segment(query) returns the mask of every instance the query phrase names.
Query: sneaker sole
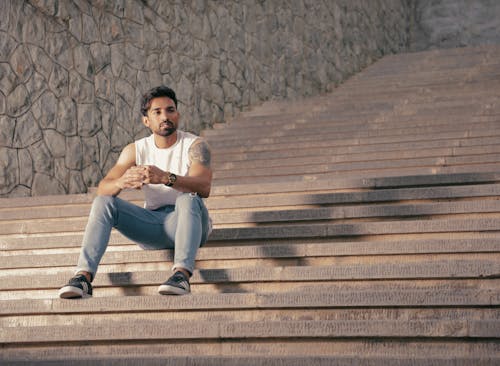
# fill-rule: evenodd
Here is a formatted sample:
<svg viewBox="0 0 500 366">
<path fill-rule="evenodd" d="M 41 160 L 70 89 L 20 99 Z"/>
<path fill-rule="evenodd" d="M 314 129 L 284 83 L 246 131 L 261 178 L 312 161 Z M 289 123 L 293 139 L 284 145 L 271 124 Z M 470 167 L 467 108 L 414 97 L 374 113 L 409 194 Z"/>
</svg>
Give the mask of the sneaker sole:
<svg viewBox="0 0 500 366">
<path fill-rule="evenodd" d="M 190 294 L 190 292 L 180 288 L 168 285 L 160 285 L 158 289 L 158 292 L 163 295 L 183 295 Z"/>
<path fill-rule="evenodd" d="M 62 298 L 67 299 L 78 298 L 82 298 L 83 296 L 83 290 L 79 288 L 72 286 L 65 286 L 59 290 L 59 297 Z"/>
</svg>

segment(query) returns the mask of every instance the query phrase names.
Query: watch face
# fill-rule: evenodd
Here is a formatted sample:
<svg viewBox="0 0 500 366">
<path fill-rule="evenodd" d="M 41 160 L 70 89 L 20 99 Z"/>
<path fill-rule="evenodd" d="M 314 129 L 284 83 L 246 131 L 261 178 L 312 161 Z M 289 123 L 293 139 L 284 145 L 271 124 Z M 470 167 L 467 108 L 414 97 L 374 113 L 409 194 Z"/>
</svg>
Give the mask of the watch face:
<svg viewBox="0 0 500 366">
<path fill-rule="evenodd" d="M 176 178 L 177 178 L 175 174 L 174 175 L 173 173 L 169 175 L 169 182 L 170 184 L 174 184 L 176 180 Z"/>
</svg>

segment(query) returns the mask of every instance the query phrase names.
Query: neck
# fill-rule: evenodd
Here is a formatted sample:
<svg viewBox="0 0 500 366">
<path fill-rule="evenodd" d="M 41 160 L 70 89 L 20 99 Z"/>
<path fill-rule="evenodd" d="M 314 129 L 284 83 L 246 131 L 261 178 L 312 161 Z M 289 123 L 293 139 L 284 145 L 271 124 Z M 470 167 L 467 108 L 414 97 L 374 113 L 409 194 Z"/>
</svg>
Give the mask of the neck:
<svg viewBox="0 0 500 366">
<path fill-rule="evenodd" d="M 175 144 L 177 140 L 177 131 L 174 132 L 174 133 L 168 136 L 163 136 L 155 134 L 154 133 L 154 138 L 155 144 L 158 148 L 162 149 L 164 148 L 168 148 Z"/>
</svg>

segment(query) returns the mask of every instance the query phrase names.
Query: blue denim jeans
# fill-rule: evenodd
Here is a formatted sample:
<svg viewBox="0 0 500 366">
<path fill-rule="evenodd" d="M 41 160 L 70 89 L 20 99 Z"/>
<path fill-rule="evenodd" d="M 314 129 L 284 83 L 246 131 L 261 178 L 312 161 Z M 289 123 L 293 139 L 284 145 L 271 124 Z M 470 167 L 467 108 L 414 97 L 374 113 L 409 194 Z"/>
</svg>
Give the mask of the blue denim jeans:
<svg viewBox="0 0 500 366">
<path fill-rule="evenodd" d="M 198 249 L 208 238 L 210 227 L 210 221 L 208 213 L 203 201 L 196 193 L 185 193 L 178 197 L 175 205 L 168 205 L 155 210 L 148 210 L 114 196 L 97 196 L 93 202 L 83 240 L 77 267 L 77 271 L 89 271 L 94 279 L 99 264 L 108 244 L 112 228 L 115 228 L 125 236 L 138 244 L 144 249 L 174 249 L 174 263 L 173 268 L 183 268 L 193 273 L 196 254 Z"/>
</svg>

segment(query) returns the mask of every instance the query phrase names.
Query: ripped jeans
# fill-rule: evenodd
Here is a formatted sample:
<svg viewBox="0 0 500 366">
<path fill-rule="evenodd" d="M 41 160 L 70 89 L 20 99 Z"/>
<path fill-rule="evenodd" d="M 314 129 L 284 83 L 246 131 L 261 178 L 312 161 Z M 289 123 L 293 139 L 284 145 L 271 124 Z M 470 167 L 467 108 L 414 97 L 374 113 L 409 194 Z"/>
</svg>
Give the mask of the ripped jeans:
<svg viewBox="0 0 500 366">
<path fill-rule="evenodd" d="M 101 259 L 108 245 L 112 228 L 115 228 L 126 237 L 137 243 L 144 249 L 150 250 L 159 249 L 174 249 L 174 263 L 173 268 L 183 268 L 193 273 L 196 254 L 198 249 L 207 239 L 211 229 L 211 224 L 207 209 L 203 201 L 197 194 L 189 193 L 184 193 L 177 198 L 175 205 L 167 205 L 155 210 L 146 209 L 116 197 L 110 196 L 97 196 L 94 200 L 85 232 L 76 272 L 81 271 L 90 272 L 94 278 Z"/>
</svg>

